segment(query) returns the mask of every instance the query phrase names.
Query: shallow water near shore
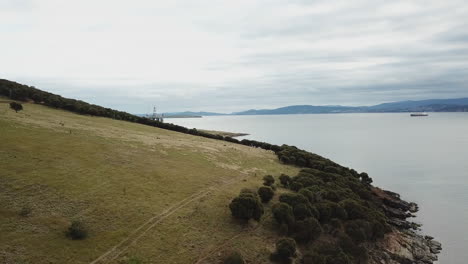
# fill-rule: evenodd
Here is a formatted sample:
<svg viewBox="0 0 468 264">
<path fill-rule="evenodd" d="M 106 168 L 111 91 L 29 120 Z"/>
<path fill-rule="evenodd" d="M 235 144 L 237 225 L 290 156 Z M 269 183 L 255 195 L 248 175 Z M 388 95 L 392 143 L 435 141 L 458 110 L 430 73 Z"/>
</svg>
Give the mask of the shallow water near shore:
<svg viewBox="0 0 468 264">
<path fill-rule="evenodd" d="M 169 119 L 165 121 L 192 128 L 246 133 L 250 136 L 240 137 L 277 144 L 290 144 L 321 155 L 341 164 L 355 169 L 360 172 L 365 170 L 374 180 L 374 185 L 400 193 L 403 200 L 416 202 L 421 207 L 414 221 L 423 224 L 422 233 L 433 236 L 442 243 L 443 250 L 439 257 L 439 264 L 465 264 L 468 256 L 468 113 L 429 113 L 429 117 L 410 117 L 409 113 L 385 113 L 381 114 L 318 114 L 296 115 L 244 116 L 218 116 L 193 119 Z"/>
</svg>

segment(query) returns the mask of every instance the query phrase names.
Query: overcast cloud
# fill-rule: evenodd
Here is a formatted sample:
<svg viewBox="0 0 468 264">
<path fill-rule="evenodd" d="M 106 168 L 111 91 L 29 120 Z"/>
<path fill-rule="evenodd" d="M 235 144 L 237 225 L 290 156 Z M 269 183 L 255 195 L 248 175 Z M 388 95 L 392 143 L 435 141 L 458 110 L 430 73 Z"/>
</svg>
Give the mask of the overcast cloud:
<svg viewBox="0 0 468 264">
<path fill-rule="evenodd" d="M 163 111 L 201 110 L 227 112 L 258 108 L 271 108 L 296 104 L 316 104 L 368 105 L 396 100 L 468 97 L 468 5 L 465 0 L 403 1 L 354 0 L 350 1 L 237 0 L 233 1 L 136 0 L 132 1 L 109 0 L 0 0 L 0 78 L 10 79 L 69 97 L 135 113 L 149 112 L 153 104 Z"/>
</svg>

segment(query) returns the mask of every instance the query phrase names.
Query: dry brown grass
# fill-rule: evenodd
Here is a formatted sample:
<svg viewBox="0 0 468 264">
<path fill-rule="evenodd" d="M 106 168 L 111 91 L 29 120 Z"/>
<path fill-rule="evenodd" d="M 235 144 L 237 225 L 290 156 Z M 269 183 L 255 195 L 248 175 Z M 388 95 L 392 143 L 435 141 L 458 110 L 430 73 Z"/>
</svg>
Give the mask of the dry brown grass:
<svg viewBox="0 0 468 264">
<path fill-rule="evenodd" d="M 264 174 L 296 173 L 296 168 L 280 164 L 273 153 L 259 149 L 183 134 L 146 126 L 104 118 L 84 116 L 32 104 L 24 104 L 24 111 L 17 113 L 9 109 L 7 104 L 0 105 L 0 263 L 90 263 L 126 239 L 130 239 L 102 262 L 124 263 L 131 257 L 136 257 L 146 263 L 193 263 L 203 256 L 207 256 L 205 263 L 215 260 L 219 256 L 214 250 L 225 242 L 226 248 L 238 248 L 252 264 L 265 262 L 268 256 L 261 253 L 268 250 L 269 243 L 259 243 L 259 239 L 267 238 L 272 235 L 262 228 L 250 231 L 232 220 L 227 205 L 241 188 L 259 186 Z M 82 241 L 73 241 L 66 238 L 64 233 L 70 221 L 76 219 L 83 221 L 89 230 L 89 238 Z M 143 233 L 133 233 L 151 219 L 156 223 Z M 23 207 L 33 208 L 29 217 L 22 217 L 19 213 Z"/>
</svg>

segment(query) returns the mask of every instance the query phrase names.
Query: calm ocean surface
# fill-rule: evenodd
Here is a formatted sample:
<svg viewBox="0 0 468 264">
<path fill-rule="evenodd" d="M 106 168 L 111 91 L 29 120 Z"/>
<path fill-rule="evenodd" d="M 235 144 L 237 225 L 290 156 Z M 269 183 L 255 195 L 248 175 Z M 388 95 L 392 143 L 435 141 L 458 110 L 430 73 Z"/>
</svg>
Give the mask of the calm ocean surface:
<svg viewBox="0 0 468 264">
<path fill-rule="evenodd" d="M 319 154 L 343 165 L 362 171 L 368 172 L 377 186 L 400 193 L 403 199 L 415 202 L 421 207 L 414 222 L 423 223 L 423 233 L 433 236 L 444 245 L 438 264 L 468 264 L 468 113 L 432 113 L 427 117 L 411 117 L 406 113 L 392 113 L 390 114 L 329 114 L 250 116 L 226 116 L 180 119 L 168 119 L 164 121 L 194 128 L 249 133 L 250 135 L 238 139 L 247 138 L 277 144 L 289 144 Z"/>
</svg>

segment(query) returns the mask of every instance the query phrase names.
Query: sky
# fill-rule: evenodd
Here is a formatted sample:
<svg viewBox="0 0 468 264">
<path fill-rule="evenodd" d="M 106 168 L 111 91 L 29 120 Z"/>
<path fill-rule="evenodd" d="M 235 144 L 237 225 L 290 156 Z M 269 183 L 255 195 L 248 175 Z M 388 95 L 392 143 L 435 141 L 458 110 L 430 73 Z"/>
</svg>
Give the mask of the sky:
<svg viewBox="0 0 468 264">
<path fill-rule="evenodd" d="M 191 1 L 173 0 L 86 0 L 74 1 L 52 0 L 0 0 L 0 77 L 29 85 L 64 96 L 134 113 L 149 113 L 154 105 L 162 112 L 193 110 L 198 111 L 232 112 L 250 109 L 260 109 L 302 104 L 321 105 L 371 105 L 390 101 L 468 97 L 468 5 L 465 0 L 386 1 L 374 0 L 335 1 L 273 0 L 195 0 Z"/>
</svg>

